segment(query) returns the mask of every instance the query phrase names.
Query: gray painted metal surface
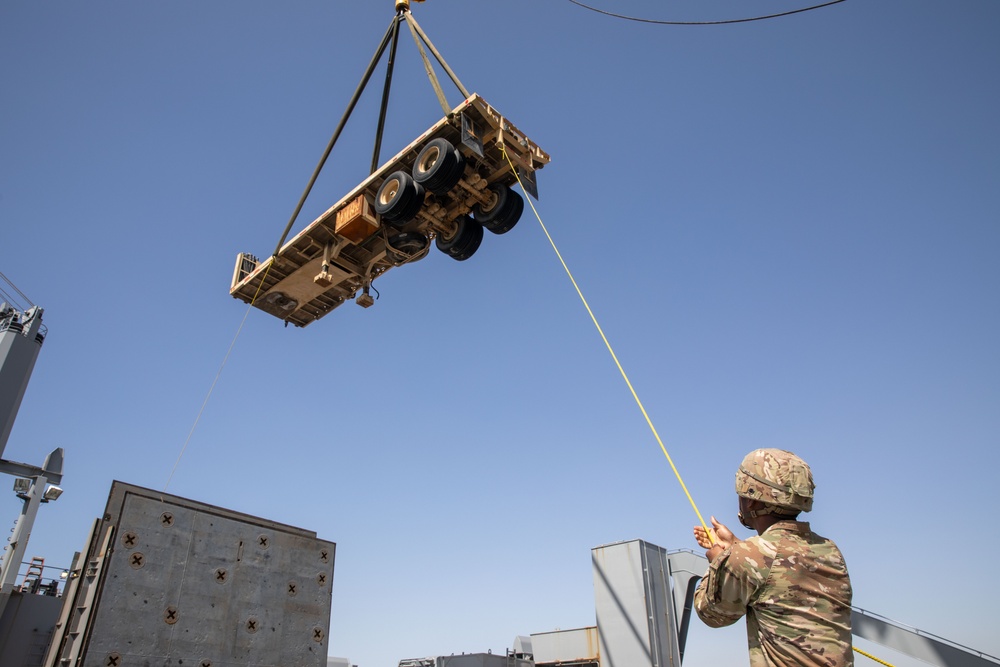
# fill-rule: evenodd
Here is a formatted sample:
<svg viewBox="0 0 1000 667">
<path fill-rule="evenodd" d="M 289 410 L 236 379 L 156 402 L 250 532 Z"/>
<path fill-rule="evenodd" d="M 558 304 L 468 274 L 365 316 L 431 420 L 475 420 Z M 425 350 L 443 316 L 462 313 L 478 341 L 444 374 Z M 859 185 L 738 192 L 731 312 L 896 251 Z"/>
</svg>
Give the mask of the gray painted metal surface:
<svg viewBox="0 0 1000 667">
<path fill-rule="evenodd" d="M 81 667 L 129 667 L 133 665 L 190 665 L 196 667 L 305 666 L 326 667 L 335 551 L 335 544 L 317 539 L 315 533 L 115 481 L 110 494 L 107 509 L 89 549 L 87 564 L 91 581 L 79 586 L 66 627 L 69 631 L 58 656 L 62 660 L 81 656 Z"/>
<path fill-rule="evenodd" d="M 599 663 L 600 659 L 599 641 L 597 627 L 593 626 L 583 628 L 531 634 L 532 651 L 536 665 L 573 664 Z"/>
<path fill-rule="evenodd" d="M 677 638 L 681 660 L 683 661 L 687 636 L 692 616 L 694 595 L 698 584 L 708 567 L 708 561 L 706 557 L 695 553 L 689 550 L 680 550 L 669 553 L 667 557 L 668 565 L 672 582 L 675 619 L 678 623 Z"/>
<path fill-rule="evenodd" d="M 35 307 L 23 312 L 17 310 L 4 302 L 0 307 L 0 457 L 1 459 L 44 338 L 44 330 L 42 326 L 42 309 Z"/>
<path fill-rule="evenodd" d="M 16 591 L 8 593 L 0 593 L 5 608 L 0 616 L 0 667 L 41 667 L 62 605 L 62 599 L 52 596 L 31 594 Z"/>
<path fill-rule="evenodd" d="M 887 619 L 858 608 L 853 608 L 852 619 L 852 631 L 854 635 L 880 644 L 931 664 L 943 667 L 983 667 L 1000 665 L 1000 659 L 953 643 L 914 628 L 909 628 Z"/>
<path fill-rule="evenodd" d="M 10 536 L 7 540 L 0 565 L 0 592 L 9 593 L 13 590 L 26 549 L 37 513 L 41 504 L 46 501 L 45 496 L 49 482 L 62 479 L 63 449 L 57 448 L 50 453 L 41 469 L 34 469 L 27 493 L 19 495 L 23 502 L 21 513 Z M 9 472 L 9 462 L 0 461 L 0 472 Z M 2 614 L 7 598 L 0 598 L 0 616 Z"/>
<path fill-rule="evenodd" d="M 73 601 L 77 600 L 77 593 L 81 587 L 83 570 L 86 554 L 79 552 L 75 552 L 62 593 L 63 600 L 71 602 L 63 604 L 53 634 L 52 640 L 49 646 L 43 663 L 43 667 L 53 667 L 56 663 L 56 657 L 59 653 L 63 631 L 68 625 L 70 614 L 74 609 Z M 90 545 L 93 540 L 100 522 L 96 519 L 92 524 L 85 544 Z"/>
<path fill-rule="evenodd" d="M 533 655 L 533 644 L 530 636 L 525 636 L 519 635 L 515 637 L 512 652 L 515 656 L 521 657 Z"/>
<path fill-rule="evenodd" d="M 674 607 L 678 617 L 685 606 L 687 595 L 691 586 L 697 586 L 698 581 L 703 577 L 708 568 L 708 561 L 706 557 L 695 553 L 689 550 L 681 550 L 668 553 L 668 564 L 673 583 Z"/>
<path fill-rule="evenodd" d="M 634 540 L 598 547 L 592 550 L 596 611 L 601 662 L 601 667 L 680 667 L 680 659 L 666 549 L 638 540 Z"/>
<path fill-rule="evenodd" d="M 398 663 L 398 667 L 533 667 L 533 663 L 529 660 L 525 660 L 503 655 L 486 653 L 478 653 L 410 659 L 404 659 Z"/>
<path fill-rule="evenodd" d="M 3 561 L 0 565 L 0 593 L 9 593 L 13 591 L 33 524 L 42 500 L 47 480 L 42 476 L 32 480 L 28 491 L 23 499 L 22 510 L 6 546 L 3 553 Z M 5 601 L 0 600 L 0 614 L 3 613 Z"/>
</svg>

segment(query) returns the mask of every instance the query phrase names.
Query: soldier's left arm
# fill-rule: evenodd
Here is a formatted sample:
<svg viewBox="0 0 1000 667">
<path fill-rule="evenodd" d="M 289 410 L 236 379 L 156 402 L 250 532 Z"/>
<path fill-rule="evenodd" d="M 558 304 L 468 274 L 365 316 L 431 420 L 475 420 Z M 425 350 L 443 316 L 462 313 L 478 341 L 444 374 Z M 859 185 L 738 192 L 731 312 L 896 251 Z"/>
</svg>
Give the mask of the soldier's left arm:
<svg viewBox="0 0 1000 667">
<path fill-rule="evenodd" d="M 733 624 L 745 615 L 749 603 L 765 580 L 755 566 L 753 560 L 747 557 L 745 543 L 741 542 L 726 550 L 712 561 L 706 574 L 695 593 L 695 609 L 701 619 L 710 627 L 720 627 Z"/>
</svg>

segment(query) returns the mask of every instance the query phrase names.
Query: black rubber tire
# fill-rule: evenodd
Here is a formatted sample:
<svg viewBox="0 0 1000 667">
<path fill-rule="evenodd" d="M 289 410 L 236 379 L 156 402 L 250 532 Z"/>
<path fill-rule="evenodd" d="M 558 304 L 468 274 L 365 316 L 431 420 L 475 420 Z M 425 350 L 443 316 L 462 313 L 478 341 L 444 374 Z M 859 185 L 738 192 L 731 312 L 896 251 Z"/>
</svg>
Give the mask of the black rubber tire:
<svg viewBox="0 0 1000 667">
<path fill-rule="evenodd" d="M 464 158 L 449 141 L 443 138 L 436 138 L 425 145 L 418 155 L 412 169 L 412 173 L 414 180 L 436 195 L 444 195 L 455 186 L 464 169 Z"/>
<path fill-rule="evenodd" d="M 504 210 L 508 205 L 508 201 L 513 191 L 507 186 L 501 183 L 494 183 L 488 186 L 488 191 L 492 194 L 491 201 L 486 204 L 477 203 L 473 208 L 473 215 L 476 220 L 485 226 L 502 214 Z"/>
<path fill-rule="evenodd" d="M 411 261 L 419 258 L 418 256 L 425 252 L 429 245 L 429 241 L 426 236 L 418 232 L 401 232 L 391 236 L 387 239 L 388 253 L 393 259 L 399 262 Z"/>
<path fill-rule="evenodd" d="M 483 227 L 469 216 L 462 216 L 457 220 L 458 228 L 454 236 L 450 239 L 445 239 L 440 235 L 436 237 L 436 245 L 439 250 L 458 261 L 463 261 L 471 257 L 478 249 L 483 239 Z"/>
<path fill-rule="evenodd" d="M 384 222 L 395 225 L 403 224 L 414 218 L 423 204 L 424 190 L 422 186 L 414 181 L 410 175 L 403 171 L 397 171 L 390 174 L 381 185 L 376 194 L 374 208 Z"/>
<path fill-rule="evenodd" d="M 464 175 L 466 163 L 465 157 L 458 148 L 455 148 L 453 152 L 456 160 L 452 175 L 450 177 L 451 184 L 452 189 Z"/>
<path fill-rule="evenodd" d="M 503 210 L 490 221 L 487 223 L 483 223 L 484 228 L 495 234 L 503 234 L 509 231 L 517 224 L 524 210 L 525 203 L 522 197 L 515 191 L 509 189 L 507 198 Z"/>
</svg>

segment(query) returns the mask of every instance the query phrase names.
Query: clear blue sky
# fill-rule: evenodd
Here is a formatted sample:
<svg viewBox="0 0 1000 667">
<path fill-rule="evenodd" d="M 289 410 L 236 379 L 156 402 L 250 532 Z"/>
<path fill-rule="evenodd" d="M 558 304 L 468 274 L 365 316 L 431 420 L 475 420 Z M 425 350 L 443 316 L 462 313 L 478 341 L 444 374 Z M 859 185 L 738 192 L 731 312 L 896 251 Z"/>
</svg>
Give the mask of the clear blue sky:
<svg viewBox="0 0 1000 667">
<path fill-rule="evenodd" d="M 479 92 L 553 156 L 539 176 L 540 210 L 701 509 L 735 525 L 734 471 L 745 452 L 762 445 L 793 449 L 813 465 L 818 486 L 813 528 L 839 542 L 851 567 L 858 606 L 999 656 L 995 605 L 1000 589 L 989 562 L 998 549 L 1000 438 L 1000 5 L 992 0 L 856 0 L 778 20 L 716 27 L 666 27 L 612 20 L 559 0 L 431 0 L 414 8 L 417 18 L 469 89 Z M 283 328 L 278 320 L 253 310 L 168 489 L 172 493 L 303 527 L 338 543 L 330 650 L 364 667 L 393 667 L 403 657 L 505 649 L 517 635 L 594 624 L 590 547 L 638 537 L 668 548 L 692 547 L 693 512 L 531 211 L 509 235 L 488 237 L 475 257 L 460 264 L 438 253 L 375 281 L 382 298 L 368 311 L 348 304 L 307 329 Z M 220 2 L 5 2 L 0 12 L 0 267 L 44 311 L 49 333 L 6 452 L 8 459 L 37 463 L 56 445 L 66 448 L 65 496 L 43 508 L 28 552 L 67 565 L 104 505 L 112 479 L 163 489 L 247 306 L 227 295 L 236 252 L 270 253 L 392 16 L 392 2 Z M 380 69 L 299 219 L 298 230 L 367 175 L 382 77 Z M 404 32 L 382 154 L 392 155 L 441 115 L 412 42 Z M 654 19 L 713 20 L 788 10 L 806 2 L 622 0 L 600 6 Z M 745 664 L 744 628 L 713 631 L 695 624 L 687 665 Z M 858 644 L 901 667 L 916 664 L 874 645 Z M 4 490 L 0 506 L 12 523 L 19 502 Z"/>
</svg>

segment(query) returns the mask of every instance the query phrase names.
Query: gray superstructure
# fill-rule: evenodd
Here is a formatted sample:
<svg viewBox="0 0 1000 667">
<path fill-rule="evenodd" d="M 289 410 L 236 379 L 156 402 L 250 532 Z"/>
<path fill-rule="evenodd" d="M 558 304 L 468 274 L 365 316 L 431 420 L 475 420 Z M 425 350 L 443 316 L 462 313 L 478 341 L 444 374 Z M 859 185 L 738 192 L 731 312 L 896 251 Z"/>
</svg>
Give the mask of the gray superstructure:
<svg viewBox="0 0 1000 667">
<path fill-rule="evenodd" d="M 24 310 L 17 307 L 11 298 L 0 303 L 0 458 L 2 458 L 12 428 L 41 347 L 48 332 L 42 322 L 43 309 L 33 305 Z M 0 286 L 0 292 L 6 300 L 12 296 Z M 16 291 L 15 287 L 8 281 L 4 280 L 9 289 Z"/>
</svg>

